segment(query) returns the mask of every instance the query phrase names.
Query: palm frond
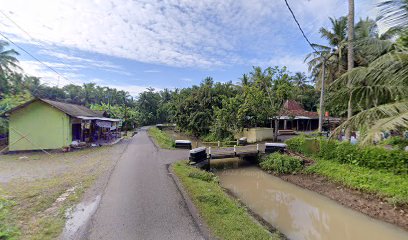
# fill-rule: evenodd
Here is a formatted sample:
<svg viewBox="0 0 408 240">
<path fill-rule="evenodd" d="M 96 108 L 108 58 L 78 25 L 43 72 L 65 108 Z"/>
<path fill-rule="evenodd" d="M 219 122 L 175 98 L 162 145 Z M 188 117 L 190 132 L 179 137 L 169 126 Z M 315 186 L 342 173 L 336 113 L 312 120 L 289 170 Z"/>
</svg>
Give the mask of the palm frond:
<svg viewBox="0 0 408 240">
<path fill-rule="evenodd" d="M 408 27 L 408 0 L 389 0 L 381 2 L 377 5 L 379 9 L 379 15 L 378 20 L 382 22 L 389 27 Z"/>
</svg>

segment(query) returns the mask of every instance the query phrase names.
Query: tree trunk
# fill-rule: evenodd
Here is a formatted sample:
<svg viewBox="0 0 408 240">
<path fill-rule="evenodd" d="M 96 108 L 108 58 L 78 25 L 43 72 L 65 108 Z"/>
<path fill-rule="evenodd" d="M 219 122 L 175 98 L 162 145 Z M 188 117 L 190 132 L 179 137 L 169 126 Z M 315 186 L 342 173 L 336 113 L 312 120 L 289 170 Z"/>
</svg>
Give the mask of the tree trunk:
<svg viewBox="0 0 408 240">
<path fill-rule="evenodd" d="M 349 4 L 348 23 L 348 54 L 347 58 L 348 62 L 348 71 L 352 70 L 354 66 L 354 51 L 353 47 L 354 37 L 354 0 L 349 0 Z M 347 120 L 350 120 L 352 116 L 352 93 L 351 88 L 352 84 L 351 81 L 351 77 L 349 77 L 348 81 L 347 86 L 349 89 L 349 96 L 347 114 Z M 351 133 L 351 128 L 347 126 L 346 130 L 345 135 L 347 141 L 350 141 Z"/>
<path fill-rule="evenodd" d="M 321 86 L 320 103 L 320 107 L 319 105 L 320 110 L 319 119 L 318 132 L 322 132 L 324 117 L 324 105 L 325 87 L 325 60 L 323 60 L 322 73 Z"/>
<path fill-rule="evenodd" d="M 275 119 L 275 125 L 274 134 L 273 139 L 274 137 L 273 141 L 276 142 L 278 141 L 278 137 L 279 125 L 279 119 Z M 279 117 L 280 119 L 280 116 Z"/>
</svg>

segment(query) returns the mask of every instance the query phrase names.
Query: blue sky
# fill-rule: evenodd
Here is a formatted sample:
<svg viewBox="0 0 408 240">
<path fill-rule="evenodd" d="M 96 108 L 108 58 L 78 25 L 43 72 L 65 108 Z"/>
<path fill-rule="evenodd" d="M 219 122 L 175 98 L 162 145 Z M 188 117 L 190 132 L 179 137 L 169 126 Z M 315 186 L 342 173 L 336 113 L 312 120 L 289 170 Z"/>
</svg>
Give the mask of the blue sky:
<svg viewBox="0 0 408 240">
<path fill-rule="evenodd" d="M 210 75 L 216 81 L 224 82 L 228 81 L 237 82 L 239 77 L 250 70 L 252 66 L 287 66 L 290 71 L 307 71 L 307 66 L 303 62 L 305 55 L 311 51 L 305 42 L 287 10 L 283 0 L 201 0 L 135 0 L 89 0 L 85 1 L 61 0 L 39 0 L 35 1 L 17 0 L 0 0 L 0 31 L 32 54 L 62 74 L 62 78 L 21 51 L 20 63 L 25 72 L 40 77 L 45 84 L 62 86 L 71 83 L 79 84 L 87 82 L 94 82 L 100 85 L 114 87 L 129 91 L 133 96 L 150 86 L 157 89 L 185 87 L 200 83 L 203 78 Z M 288 0 L 306 33 L 312 42 L 322 42 L 317 31 L 320 27 L 329 25 L 328 17 L 338 17 L 347 13 L 347 5 L 345 0 Z M 374 17 L 376 13 L 375 6 L 377 0 L 356 0 L 356 18 L 369 16 Z M 12 21 L 18 24 L 19 28 Z"/>
</svg>

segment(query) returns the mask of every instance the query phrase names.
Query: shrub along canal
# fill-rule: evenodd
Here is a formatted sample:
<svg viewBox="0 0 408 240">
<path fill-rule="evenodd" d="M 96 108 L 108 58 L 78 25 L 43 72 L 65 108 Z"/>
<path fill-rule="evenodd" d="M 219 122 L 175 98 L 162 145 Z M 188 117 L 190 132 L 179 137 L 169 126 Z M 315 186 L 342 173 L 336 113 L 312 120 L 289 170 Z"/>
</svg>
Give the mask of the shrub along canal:
<svg viewBox="0 0 408 240">
<path fill-rule="evenodd" d="M 317 193 L 304 189 L 265 172 L 255 166 L 246 166 L 237 160 L 228 159 L 218 163 L 218 167 L 223 166 L 224 162 L 228 165 L 228 169 L 218 170 L 216 174 L 219 176 L 221 186 L 229 190 L 249 208 L 254 212 L 276 228 L 290 239 L 300 240 L 341 239 L 341 240 L 364 239 L 408 239 L 408 233 L 404 230 L 396 226 L 369 217 L 361 213 L 345 207 Z M 229 169 L 231 166 L 236 168 Z"/>
</svg>

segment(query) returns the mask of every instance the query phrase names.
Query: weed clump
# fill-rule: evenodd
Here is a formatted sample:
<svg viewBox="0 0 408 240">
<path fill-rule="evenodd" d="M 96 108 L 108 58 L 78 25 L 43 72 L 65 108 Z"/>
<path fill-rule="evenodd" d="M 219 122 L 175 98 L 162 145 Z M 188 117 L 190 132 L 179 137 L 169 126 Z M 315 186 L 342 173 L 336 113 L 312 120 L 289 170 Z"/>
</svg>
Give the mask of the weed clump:
<svg viewBox="0 0 408 240">
<path fill-rule="evenodd" d="M 263 158 L 261 160 L 260 164 L 259 164 L 262 169 L 266 171 L 271 171 L 278 174 L 288 174 L 295 173 L 301 170 L 302 168 L 302 164 L 300 159 L 296 157 L 293 157 L 286 155 L 278 153 L 272 153 L 274 154 L 267 155 Z"/>
<path fill-rule="evenodd" d="M 216 176 L 212 173 L 204 171 L 193 171 L 188 174 L 188 176 L 191 178 L 198 179 L 207 182 L 218 182 L 218 180 Z"/>
</svg>

